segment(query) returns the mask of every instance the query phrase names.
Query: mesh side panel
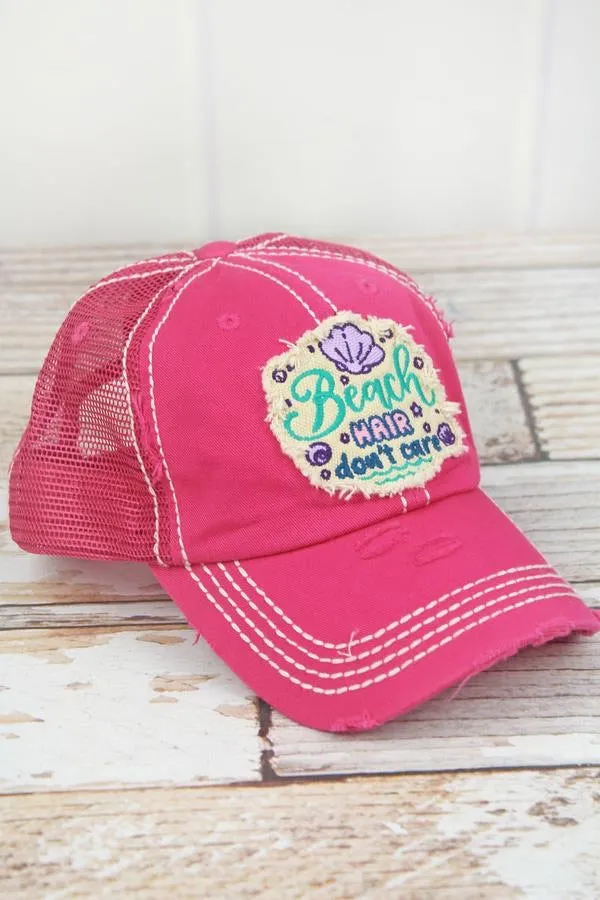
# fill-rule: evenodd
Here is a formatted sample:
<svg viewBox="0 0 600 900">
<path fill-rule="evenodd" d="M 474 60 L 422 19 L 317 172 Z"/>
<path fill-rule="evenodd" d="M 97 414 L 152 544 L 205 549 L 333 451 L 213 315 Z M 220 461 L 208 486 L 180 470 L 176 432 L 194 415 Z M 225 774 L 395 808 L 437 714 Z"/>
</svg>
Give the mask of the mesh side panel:
<svg viewBox="0 0 600 900">
<path fill-rule="evenodd" d="M 167 266 L 148 263 L 146 272 L 136 265 L 136 278 L 117 272 L 88 291 L 71 310 L 57 334 L 40 373 L 34 392 L 30 420 L 14 458 L 10 481 L 10 522 L 12 535 L 19 545 L 32 552 L 105 559 L 154 560 L 155 514 L 152 496 L 137 458 L 123 365 L 123 352 L 131 330 L 154 296 L 177 276 L 177 263 Z"/>
</svg>

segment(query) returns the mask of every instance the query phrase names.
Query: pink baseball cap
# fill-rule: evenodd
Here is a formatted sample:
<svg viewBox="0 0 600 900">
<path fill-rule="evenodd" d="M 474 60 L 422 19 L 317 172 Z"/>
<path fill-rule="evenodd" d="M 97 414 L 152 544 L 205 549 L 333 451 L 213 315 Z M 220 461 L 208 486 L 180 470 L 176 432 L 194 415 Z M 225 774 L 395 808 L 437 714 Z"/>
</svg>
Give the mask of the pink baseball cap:
<svg viewBox="0 0 600 900">
<path fill-rule="evenodd" d="M 38 378 L 29 422 L 14 457 L 10 480 L 10 525 L 15 542 L 32 552 L 100 559 L 145 561 L 193 626 L 251 688 L 280 711 L 308 726 L 331 731 L 363 730 L 378 725 L 521 649 L 575 632 L 596 633 L 600 621 L 479 486 L 479 464 L 459 380 L 449 346 L 450 328 L 435 304 L 405 274 L 372 255 L 350 247 L 274 234 L 234 243 L 223 242 L 134 264 L 96 283 L 75 303 L 57 334 Z"/>
</svg>

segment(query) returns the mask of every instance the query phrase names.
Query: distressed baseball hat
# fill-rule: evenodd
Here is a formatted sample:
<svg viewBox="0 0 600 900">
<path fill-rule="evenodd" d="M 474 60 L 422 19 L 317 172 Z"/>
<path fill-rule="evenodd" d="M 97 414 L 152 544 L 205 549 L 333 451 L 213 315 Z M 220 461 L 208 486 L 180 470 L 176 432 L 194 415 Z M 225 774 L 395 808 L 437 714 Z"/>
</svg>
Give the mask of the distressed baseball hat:
<svg viewBox="0 0 600 900">
<path fill-rule="evenodd" d="M 144 561 L 198 632 L 243 681 L 278 710 L 303 724 L 330 731 L 358 731 L 387 721 L 521 649 L 576 632 L 591 634 L 600 628 L 600 621 L 481 488 L 478 458 L 449 341 L 452 330 L 432 299 L 400 270 L 368 253 L 336 244 L 271 234 L 235 243 L 222 242 L 133 264 L 97 282 L 75 303 L 58 332 L 37 380 L 29 422 L 13 459 L 10 481 L 10 526 L 15 541 L 28 551 L 95 559 Z"/>
</svg>

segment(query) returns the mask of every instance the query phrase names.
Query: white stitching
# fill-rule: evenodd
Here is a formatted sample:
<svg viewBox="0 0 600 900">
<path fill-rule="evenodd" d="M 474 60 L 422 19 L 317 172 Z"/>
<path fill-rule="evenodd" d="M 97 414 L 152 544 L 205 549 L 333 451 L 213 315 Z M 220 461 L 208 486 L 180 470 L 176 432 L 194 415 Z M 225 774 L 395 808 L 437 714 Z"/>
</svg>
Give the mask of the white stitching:
<svg viewBox="0 0 600 900">
<path fill-rule="evenodd" d="M 131 273 L 127 275 L 110 278 L 100 281 L 91 287 L 86 292 L 79 300 L 88 295 L 90 292 L 109 285 L 126 281 L 135 280 L 172 272 L 181 272 L 186 268 L 190 267 L 183 264 L 181 266 L 150 270 L 145 272 L 137 273 Z"/>
<path fill-rule="evenodd" d="M 154 394 L 153 357 L 154 343 L 159 332 L 166 321 L 175 304 L 185 289 L 195 280 L 209 273 L 218 263 L 219 259 L 215 258 L 207 268 L 193 275 L 181 286 L 154 330 L 149 346 L 149 354 L 148 369 L 150 389 L 150 398 L 153 420 L 160 457 L 170 486 L 173 497 L 177 528 L 178 540 L 186 568 L 191 568 L 183 541 L 180 514 L 174 486 L 165 456 L 163 447 L 159 432 Z"/>
<path fill-rule="evenodd" d="M 208 268 L 194 275 L 180 288 L 154 330 L 149 346 L 149 361 L 148 365 L 152 414 L 159 451 L 174 500 L 178 539 L 186 570 L 199 587 L 244 641 L 263 659 L 283 676 L 299 686 L 318 693 L 327 694 L 337 694 L 361 688 L 396 675 L 408 666 L 473 627 L 512 609 L 555 596 L 575 597 L 574 591 L 542 595 L 496 611 L 446 636 L 443 640 L 410 658 L 394 669 L 360 683 L 333 689 L 324 689 L 302 682 L 281 667 L 260 650 L 207 590 L 191 567 L 183 541 L 181 519 L 175 489 L 165 456 L 159 432 L 154 394 L 153 357 L 154 345 L 159 332 L 182 293 L 193 281 L 210 272 L 219 261 L 215 259 Z M 433 635 L 441 632 L 479 611 L 508 598 L 501 596 L 473 610 L 469 610 L 460 617 L 443 624 L 433 631 L 415 640 L 411 644 L 385 659 L 362 669 L 345 673 L 324 673 L 314 670 L 314 674 L 321 678 L 350 677 L 363 671 L 368 671 L 385 664 L 403 653 L 421 644 Z M 219 584 L 219 591 L 256 632 L 262 635 Z M 270 641 L 262 636 L 264 642 L 297 668 L 311 671 L 286 655 Z M 272 277 L 260 271 L 230 263 L 221 263 L 233 267 L 249 269 L 276 282 Z M 294 295 L 298 295 L 285 285 L 281 285 Z"/>
<path fill-rule="evenodd" d="M 531 565 L 508 568 L 477 579 L 464 585 L 460 586 L 416 609 L 372 633 L 367 634 L 355 640 L 356 645 L 364 644 L 382 637 L 390 631 L 407 623 L 411 619 L 429 611 L 448 600 L 468 590 L 505 575 L 511 575 L 526 571 L 537 570 L 544 570 L 542 575 L 534 576 L 531 580 L 546 577 L 546 571 L 555 571 L 547 564 L 531 564 Z M 339 650 L 346 647 L 346 642 L 337 644 L 321 640 L 300 628 L 259 586 L 243 567 L 238 560 L 233 563 L 247 581 L 275 612 L 302 637 L 309 642 L 326 649 Z M 510 586 L 514 581 L 507 581 L 497 587 Z M 525 578 L 516 578 L 513 583 L 528 580 Z"/>
<path fill-rule="evenodd" d="M 320 320 L 306 303 L 291 287 L 263 270 L 241 264 L 231 262 L 228 260 L 222 260 L 222 265 L 237 268 L 258 274 L 283 288 L 291 294 L 305 309 L 312 317 L 317 324 L 320 324 Z"/>
<path fill-rule="evenodd" d="M 324 680 L 333 680 L 344 679 L 368 673 L 388 664 L 406 652 L 407 648 L 399 648 L 385 657 L 355 669 L 344 670 L 332 673 L 310 668 L 295 659 L 274 643 L 237 605 L 218 583 L 212 578 L 222 596 L 226 598 L 235 611 L 263 642 L 267 646 L 297 670 Z M 473 608 L 417 638 L 408 645 L 408 649 L 412 649 L 424 642 L 434 635 L 467 618 L 502 601 L 526 594 L 531 590 L 528 586 L 519 590 L 503 594 Z M 395 638 L 390 643 L 405 638 L 450 612 L 465 605 L 472 598 L 468 597 L 448 610 L 442 610 L 422 623 L 417 623 Z M 323 664 L 347 665 L 349 659 L 342 657 L 334 660 L 320 659 L 313 654 L 307 654 Z M 538 586 L 536 590 L 544 590 L 548 588 L 561 587 L 559 583 L 548 582 Z M 573 590 L 565 586 L 565 590 L 561 591 L 560 595 L 576 596 Z M 199 585 L 209 599 L 213 597 L 199 580 Z M 364 654 L 352 656 L 354 660 L 364 658 Z M 211 574 L 204 565 L 202 569 Z"/>
<path fill-rule="evenodd" d="M 543 600 L 560 597 L 577 598 L 572 591 L 564 591 L 539 595 L 499 609 L 492 613 L 488 614 L 449 634 L 436 644 L 431 645 L 424 650 L 405 660 L 401 665 L 361 682 L 337 688 L 325 689 L 300 680 L 284 669 L 257 647 L 250 638 L 221 606 L 202 583 L 194 571 L 187 565 L 186 570 L 211 602 L 220 612 L 238 634 L 260 658 L 286 678 L 301 688 L 317 693 L 331 695 L 361 689 L 395 676 L 408 667 L 473 628 L 512 610 Z M 495 604 L 506 598 L 500 597 L 471 610 L 467 610 L 463 615 L 441 625 L 427 634 L 417 638 L 400 651 L 392 655 L 393 658 L 414 649 L 434 635 L 446 631 L 449 627 L 470 617 L 474 614 Z M 319 678 L 332 678 L 349 677 L 350 673 L 323 673 L 316 670 L 308 670 L 282 653 L 285 659 L 297 668 L 316 673 Z M 278 650 L 269 640 L 264 642 Z M 367 671 L 374 669 L 373 665 L 363 669 Z"/>
<path fill-rule="evenodd" d="M 267 264 L 293 275 L 310 287 L 322 300 L 330 306 L 334 313 L 340 312 L 337 307 L 312 281 L 299 272 L 291 268 L 266 258 L 261 260 L 262 264 Z M 240 252 L 232 255 L 236 257 L 241 257 L 252 260 L 252 258 L 249 254 Z"/>
<path fill-rule="evenodd" d="M 157 494 L 147 473 L 141 454 L 135 431 L 135 421 L 129 384 L 127 376 L 127 355 L 134 336 L 138 328 L 159 296 L 170 283 L 162 287 L 153 297 L 133 326 L 130 332 L 123 350 L 122 361 L 123 374 L 126 390 L 127 404 L 133 442 L 136 457 L 152 499 L 154 511 L 155 522 L 153 550 L 157 561 L 161 566 L 166 566 L 160 554 L 159 510 Z M 186 273 L 192 266 L 177 270 Z"/>
<path fill-rule="evenodd" d="M 532 586 L 535 591 L 557 586 L 568 587 L 561 577 L 544 574 L 515 579 L 493 585 L 472 595 L 468 595 L 455 603 L 443 608 L 430 617 L 422 619 L 408 629 L 393 636 L 384 643 L 357 654 L 352 654 L 352 660 L 367 659 L 378 654 L 410 634 L 417 632 L 423 627 L 481 597 L 511 586 L 539 579 L 548 579 L 544 584 Z M 324 657 L 310 651 L 280 630 L 264 611 L 255 604 L 235 581 L 222 564 L 217 564 L 235 589 L 256 613 L 265 620 L 277 636 L 310 658 L 322 663 L 337 665 L 343 664 L 344 660 L 341 655 L 347 648 L 347 642 L 337 646 L 339 655 L 335 657 Z M 203 569 L 209 576 L 218 590 L 236 610 L 242 619 L 267 643 L 270 643 L 263 633 L 224 590 L 215 578 L 210 569 L 203 565 Z M 532 587 L 526 587 L 519 591 L 504 595 L 503 599 L 527 592 Z M 413 613 L 409 613 L 399 621 L 403 625 L 415 617 Z M 284 655 L 283 651 L 275 647 L 276 652 Z M 296 631 L 300 631 L 294 622 L 293 626 Z M 353 644 L 358 644 L 355 636 Z"/>
<path fill-rule="evenodd" d="M 431 497 L 429 491 L 424 485 L 423 490 L 424 494 L 425 492 L 426 502 L 426 506 L 428 506 L 431 502 Z"/>
<path fill-rule="evenodd" d="M 272 245 L 281 240 L 283 240 L 292 237 L 288 234 L 284 233 L 281 233 L 273 237 L 267 239 L 255 245 L 249 249 L 262 249 Z M 243 241 L 237 243 L 243 243 Z"/>
<path fill-rule="evenodd" d="M 272 250 L 257 250 L 259 256 L 263 254 L 270 256 L 276 255 L 287 256 L 293 255 L 351 262 L 380 272 L 387 275 L 404 286 L 409 288 L 426 306 L 433 315 L 448 343 L 449 337 L 445 322 L 431 298 L 424 294 L 415 282 L 403 273 L 379 263 L 329 251 L 324 251 L 316 248 L 312 249 L 288 248 L 278 247 Z M 247 253 L 253 253 L 255 248 L 249 248 Z"/>
<path fill-rule="evenodd" d="M 149 263 L 166 263 L 185 262 L 184 257 L 191 257 L 195 259 L 194 255 L 189 251 L 182 250 L 174 254 L 154 257 L 140 260 L 131 263 L 126 267 L 133 267 L 145 265 Z"/>
</svg>

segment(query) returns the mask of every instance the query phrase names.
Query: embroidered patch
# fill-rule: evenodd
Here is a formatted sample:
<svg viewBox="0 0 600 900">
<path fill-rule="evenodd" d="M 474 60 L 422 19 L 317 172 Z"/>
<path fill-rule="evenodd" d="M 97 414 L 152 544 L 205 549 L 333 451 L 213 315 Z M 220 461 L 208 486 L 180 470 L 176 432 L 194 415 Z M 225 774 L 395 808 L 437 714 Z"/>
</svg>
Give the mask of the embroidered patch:
<svg viewBox="0 0 600 900">
<path fill-rule="evenodd" d="M 428 483 L 440 469 L 445 459 L 466 453 L 465 438 L 456 417 L 461 408 L 446 398 L 445 390 L 429 356 L 404 327 L 389 319 L 365 318 L 350 312 L 339 312 L 305 334 L 285 352 L 269 360 L 263 371 L 263 384 L 268 404 L 268 421 L 282 448 L 315 486 L 346 495 L 359 491 L 368 496 L 386 496 Z"/>
</svg>

